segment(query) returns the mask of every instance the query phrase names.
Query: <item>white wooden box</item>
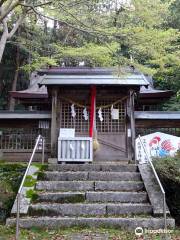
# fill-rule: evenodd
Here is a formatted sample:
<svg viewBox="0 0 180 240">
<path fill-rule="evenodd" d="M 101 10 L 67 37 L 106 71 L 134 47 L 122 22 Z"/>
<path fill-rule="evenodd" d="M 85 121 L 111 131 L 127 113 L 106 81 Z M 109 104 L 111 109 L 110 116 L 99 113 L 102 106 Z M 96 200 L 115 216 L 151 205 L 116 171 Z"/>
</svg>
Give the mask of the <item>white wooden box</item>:
<svg viewBox="0 0 180 240">
<path fill-rule="evenodd" d="M 58 161 L 63 162 L 69 162 L 67 161 L 74 162 L 91 162 L 93 159 L 93 151 L 92 138 L 90 137 L 59 137 L 58 140 Z"/>
</svg>

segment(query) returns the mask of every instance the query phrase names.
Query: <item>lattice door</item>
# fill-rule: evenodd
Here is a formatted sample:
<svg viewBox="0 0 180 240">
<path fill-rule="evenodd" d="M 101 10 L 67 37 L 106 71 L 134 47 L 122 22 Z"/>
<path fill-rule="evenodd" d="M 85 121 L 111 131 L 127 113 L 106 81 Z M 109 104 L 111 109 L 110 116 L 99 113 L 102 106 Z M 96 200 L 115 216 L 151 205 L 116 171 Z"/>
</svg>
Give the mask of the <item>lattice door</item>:
<svg viewBox="0 0 180 240">
<path fill-rule="evenodd" d="M 105 107 L 108 105 L 112 103 L 117 100 L 100 100 L 102 101 L 97 101 L 97 107 L 100 106 L 102 107 L 102 113 L 103 121 L 100 121 L 99 117 L 98 116 L 98 108 L 96 111 L 96 124 L 97 132 L 102 133 L 112 133 L 116 134 L 125 131 L 125 106 L 124 102 L 119 102 L 118 104 L 114 105 L 114 108 L 119 109 L 119 118 L 116 120 L 112 119 L 111 114 L 111 107 Z M 76 116 L 73 118 L 71 114 L 71 103 L 70 103 L 63 101 L 61 105 L 61 128 L 75 128 L 76 133 L 88 134 L 89 130 L 89 117 L 86 121 L 83 115 L 83 108 L 75 105 L 75 108 Z M 87 109 L 88 115 L 90 115 L 88 107 Z"/>
<path fill-rule="evenodd" d="M 71 112 L 71 104 L 67 102 L 62 102 L 61 107 L 61 128 L 75 128 L 76 133 L 81 133 L 87 135 L 89 131 L 89 119 L 87 120 L 84 119 L 83 112 L 83 108 L 76 106 L 75 105 L 75 110 L 76 114 L 75 118 L 72 117 Z"/>
<path fill-rule="evenodd" d="M 114 109 L 119 109 L 119 118 L 115 120 L 116 119 L 112 119 L 111 114 L 111 107 L 105 107 L 108 105 L 114 102 L 113 100 L 105 100 L 103 101 L 97 101 L 97 106 L 101 106 L 102 108 L 102 113 L 103 121 L 100 121 L 100 119 L 98 116 L 98 109 L 96 112 L 96 122 L 97 132 L 102 133 L 112 133 L 116 134 L 117 133 L 124 132 L 125 130 L 125 106 L 124 102 L 120 102 L 112 107 L 116 108 Z"/>
</svg>

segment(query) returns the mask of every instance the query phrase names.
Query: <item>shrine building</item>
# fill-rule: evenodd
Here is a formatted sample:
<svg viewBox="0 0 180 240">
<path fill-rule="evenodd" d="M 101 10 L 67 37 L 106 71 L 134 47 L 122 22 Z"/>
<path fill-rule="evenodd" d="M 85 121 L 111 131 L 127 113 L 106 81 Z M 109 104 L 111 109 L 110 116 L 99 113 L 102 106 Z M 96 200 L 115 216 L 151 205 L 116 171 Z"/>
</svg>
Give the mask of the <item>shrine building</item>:
<svg viewBox="0 0 180 240">
<path fill-rule="evenodd" d="M 147 133 L 164 128 L 163 132 L 170 133 L 175 133 L 178 137 L 180 134 L 180 113 L 170 112 L 167 118 L 167 113 L 158 110 L 159 105 L 166 101 L 173 95 L 173 91 L 165 91 L 154 89 L 152 78 L 141 73 L 132 67 L 123 69 L 113 68 L 98 68 L 76 67 L 72 68 L 60 67 L 44 69 L 32 74 L 29 88 L 25 90 L 12 92 L 10 94 L 15 98 L 17 102 L 24 106 L 24 110 L 19 112 L 0 112 L 0 135 L 1 153 L 7 158 L 14 153 L 23 159 L 32 151 L 35 140 L 39 133 L 45 137 L 46 151 L 46 160 L 51 159 L 55 161 L 70 162 L 75 160 L 80 162 L 93 161 L 118 161 L 133 162 L 135 159 L 135 139 L 138 134 Z"/>
</svg>

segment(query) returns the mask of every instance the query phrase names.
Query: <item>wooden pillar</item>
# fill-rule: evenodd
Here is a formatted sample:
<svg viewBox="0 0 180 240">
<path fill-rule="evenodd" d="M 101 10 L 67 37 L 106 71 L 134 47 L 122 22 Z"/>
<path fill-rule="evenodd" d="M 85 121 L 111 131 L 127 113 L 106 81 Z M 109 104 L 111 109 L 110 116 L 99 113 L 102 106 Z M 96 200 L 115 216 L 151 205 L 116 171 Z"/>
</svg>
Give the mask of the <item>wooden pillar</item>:
<svg viewBox="0 0 180 240">
<path fill-rule="evenodd" d="M 127 100 L 127 114 L 126 131 L 127 141 L 125 142 L 127 142 L 126 146 L 127 144 L 127 149 L 128 159 L 131 160 L 132 160 L 132 154 L 131 139 L 131 130 L 130 117 L 131 113 L 130 104 L 130 94 Z"/>
<path fill-rule="evenodd" d="M 131 132 L 131 139 L 132 143 L 131 141 L 132 149 L 132 159 L 135 160 L 135 136 L 136 138 L 135 133 L 135 125 L 134 110 L 134 91 L 132 90 L 130 90 L 130 110 L 131 110 L 130 114 L 130 118 Z"/>
<path fill-rule="evenodd" d="M 57 97 L 58 93 L 57 89 L 54 89 L 53 87 L 52 92 L 52 109 L 51 126 L 51 157 L 53 157 L 53 158 L 57 157 Z"/>
<path fill-rule="evenodd" d="M 135 126 L 134 109 L 134 92 L 135 91 L 131 90 L 129 92 L 129 97 L 127 103 L 127 113 L 128 117 L 127 128 L 127 142 L 128 158 L 131 160 L 135 160 Z"/>
</svg>

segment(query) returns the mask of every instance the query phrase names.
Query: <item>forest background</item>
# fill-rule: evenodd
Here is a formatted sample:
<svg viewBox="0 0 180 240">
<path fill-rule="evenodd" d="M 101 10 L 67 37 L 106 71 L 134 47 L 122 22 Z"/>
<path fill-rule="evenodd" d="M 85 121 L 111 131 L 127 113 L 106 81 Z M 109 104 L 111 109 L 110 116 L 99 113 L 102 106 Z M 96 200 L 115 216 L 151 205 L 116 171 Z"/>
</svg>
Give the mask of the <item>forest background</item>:
<svg viewBox="0 0 180 240">
<path fill-rule="evenodd" d="M 8 92 L 27 88 L 29 84 L 29 80 L 31 72 L 47 66 L 78 66 L 80 62 L 84 62 L 85 66 L 96 67 L 116 66 L 120 67 L 132 65 L 140 71 L 153 77 L 155 86 L 160 89 L 168 89 L 174 91 L 174 95 L 171 100 L 162 107 L 163 110 L 180 110 L 180 51 L 179 47 L 180 39 L 180 0 L 114 0 L 110 1 L 106 0 L 55 0 L 51 1 L 45 0 L 0 0 L 0 110 L 8 109 L 12 110 L 22 108 L 19 106 L 15 106 L 15 102 L 9 96 Z"/>
</svg>

